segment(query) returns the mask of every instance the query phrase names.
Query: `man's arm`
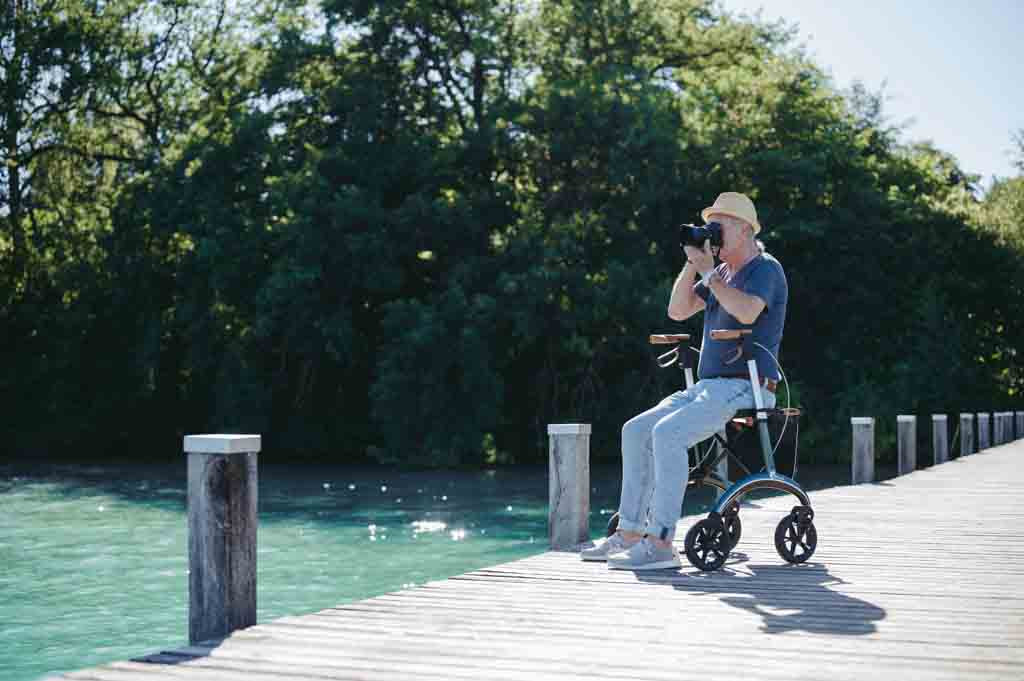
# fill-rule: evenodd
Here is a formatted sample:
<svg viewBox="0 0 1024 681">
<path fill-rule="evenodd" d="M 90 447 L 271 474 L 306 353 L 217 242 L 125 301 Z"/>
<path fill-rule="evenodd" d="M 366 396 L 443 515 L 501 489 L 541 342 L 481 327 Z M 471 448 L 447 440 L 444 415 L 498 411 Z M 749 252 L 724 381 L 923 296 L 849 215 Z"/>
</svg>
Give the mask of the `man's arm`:
<svg viewBox="0 0 1024 681">
<path fill-rule="evenodd" d="M 697 274 L 696 267 L 688 261 L 674 283 L 668 307 L 668 317 L 674 320 L 682 321 L 705 308 L 705 302 L 694 290 L 694 285 Z"/>
<path fill-rule="evenodd" d="M 712 254 L 709 241 L 705 241 L 702 248 L 698 249 L 689 245 L 684 248 L 688 258 L 688 267 L 691 262 L 693 266 L 699 273 L 709 273 L 709 278 L 704 280 L 710 290 L 725 310 L 742 324 L 747 325 L 753 324 L 766 306 L 766 302 L 761 298 L 728 285 L 714 269 L 714 258 Z"/>
<path fill-rule="evenodd" d="M 766 306 L 765 301 L 758 296 L 746 293 L 725 283 L 719 275 L 716 273 L 711 275 L 709 287 L 722 307 L 742 324 L 747 325 L 753 324 Z"/>
</svg>

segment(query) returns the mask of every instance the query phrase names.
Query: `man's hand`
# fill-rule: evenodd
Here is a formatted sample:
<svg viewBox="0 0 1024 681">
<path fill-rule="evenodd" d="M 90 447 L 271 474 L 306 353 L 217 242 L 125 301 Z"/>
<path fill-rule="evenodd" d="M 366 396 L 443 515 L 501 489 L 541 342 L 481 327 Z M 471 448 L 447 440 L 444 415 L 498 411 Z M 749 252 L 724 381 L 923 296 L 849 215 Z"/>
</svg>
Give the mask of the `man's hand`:
<svg viewBox="0 0 1024 681">
<path fill-rule="evenodd" d="M 714 257 L 712 253 L 709 240 L 705 240 L 702 249 L 698 249 L 692 246 L 686 245 L 684 249 L 688 259 L 694 266 L 697 272 L 702 275 L 715 268 Z"/>
</svg>

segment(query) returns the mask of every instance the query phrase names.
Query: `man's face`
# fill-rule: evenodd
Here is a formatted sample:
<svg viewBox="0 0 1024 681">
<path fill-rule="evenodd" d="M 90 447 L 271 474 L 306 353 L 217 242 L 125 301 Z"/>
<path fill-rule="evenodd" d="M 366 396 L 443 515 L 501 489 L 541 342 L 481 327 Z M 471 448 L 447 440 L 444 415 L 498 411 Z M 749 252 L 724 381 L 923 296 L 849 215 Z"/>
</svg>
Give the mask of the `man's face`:
<svg viewBox="0 0 1024 681">
<path fill-rule="evenodd" d="M 740 252 L 750 237 L 751 228 L 745 221 L 726 215 L 713 213 L 708 216 L 708 222 L 719 222 L 722 226 L 723 245 L 719 252 L 719 257 L 724 258 L 734 253 Z"/>
</svg>

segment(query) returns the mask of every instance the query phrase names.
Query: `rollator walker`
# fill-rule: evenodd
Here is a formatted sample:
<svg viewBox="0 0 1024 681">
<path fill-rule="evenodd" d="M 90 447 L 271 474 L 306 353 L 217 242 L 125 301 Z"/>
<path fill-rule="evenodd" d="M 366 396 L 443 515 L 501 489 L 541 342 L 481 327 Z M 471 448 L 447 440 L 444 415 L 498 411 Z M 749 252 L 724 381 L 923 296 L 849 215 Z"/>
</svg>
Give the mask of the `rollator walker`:
<svg viewBox="0 0 1024 681">
<path fill-rule="evenodd" d="M 685 552 L 692 565 L 703 571 L 714 571 L 722 566 L 741 537 L 740 502 L 746 495 L 757 490 L 771 489 L 791 493 L 799 502 L 777 525 L 774 537 L 775 546 L 780 556 L 789 563 L 797 564 L 808 560 L 816 549 L 817 535 L 813 522 L 814 515 L 808 495 L 795 480 L 800 410 L 792 407 L 765 409 L 760 377 L 755 359 L 747 362 L 756 408 L 739 410 L 726 426 L 725 439 L 720 432 L 694 446 L 687 486 L 710 485 L 721 492 L 708 516 L 693 525 L 685 535 Z M 683 372 L 687 389 L 694 385 L 691 349 L 687 345 L 689 334 L 652 334 L 649 339 L 651 345 L 672 345 L 676 346 L 657 358 L 658 367 L 666 368 L 676 364 Z M 792 478 L 776 471 L 775 455 L 791 420 L 794 426 Z M 734 449 L 744 430 L 751 429 L 756 422 L 762 462 L 745 461 Z M 736 330 L 713 330 L 710 335 L 714 340 L 737 340 L 744 350 L 743 356 L 750 356 L 745 347 L 751 333 L 749 329 Z M 718 473 L 722 460 L 733 462 L 745 475 L 731 484 Z M 775 447 L 770 444 L 769 422 L 784 422 Z M 611 536 L 617 529 L 620 515 L 616 512 L 608 522 L 607 535 Z M 760 463 L 764 464 L 757 472 L 751 471 Z"/>
</svg>

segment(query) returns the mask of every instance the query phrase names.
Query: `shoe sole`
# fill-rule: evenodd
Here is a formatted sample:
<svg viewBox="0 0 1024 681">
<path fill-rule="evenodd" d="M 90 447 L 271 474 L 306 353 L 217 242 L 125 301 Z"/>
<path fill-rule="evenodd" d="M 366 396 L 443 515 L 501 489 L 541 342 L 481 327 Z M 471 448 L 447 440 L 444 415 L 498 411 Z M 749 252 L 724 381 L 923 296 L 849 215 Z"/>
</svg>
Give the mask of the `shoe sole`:
<svg viewBox="0 0 1024 681">
<path fill-rule="evenodd" d="M 581 560 L 587 562 L 607 562 L 607 557 L 605 556 L 586 557 L 581 555 Z"/>
<path fill-rule="evenodd" d="M 678 560 L 667 560 L 658 562 L 635 566 L 610 563 L 608 565 L 609 569 L 632 570 L 651 570 L 675 568 L 680 568 L 682 563 Z"/>
</svg>

